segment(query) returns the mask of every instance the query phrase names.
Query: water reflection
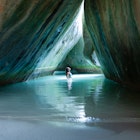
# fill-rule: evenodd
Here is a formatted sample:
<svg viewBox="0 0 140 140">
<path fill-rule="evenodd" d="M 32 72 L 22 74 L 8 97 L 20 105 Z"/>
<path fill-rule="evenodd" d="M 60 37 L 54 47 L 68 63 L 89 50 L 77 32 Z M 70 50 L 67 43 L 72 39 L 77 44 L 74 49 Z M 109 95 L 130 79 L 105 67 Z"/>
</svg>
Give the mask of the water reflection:
<svg viewBox="0 0 140 140">
<path fill-rule="evenodd" d="M 9 118 L 39 120 L 67 122 L 93 123 L 104 122 L 140 122 L 140 109 L 139 111 L 140 103 L 140 95 L 138 92 L 125 89 L 114 83 L 105 79 L 103 75 L 73 75 L 73 80 L 71 81 L 70 90 L 65 76 L 50 76 L 27 82 L 12 85 L 0 88 L 0 118 Z"/>
<path fill-rule="evenodd" d="M 69 90 L 73 89 L 72 88 L 72 78 L 68 79 L 67 80 L 68 91 Z"/>
</svg>

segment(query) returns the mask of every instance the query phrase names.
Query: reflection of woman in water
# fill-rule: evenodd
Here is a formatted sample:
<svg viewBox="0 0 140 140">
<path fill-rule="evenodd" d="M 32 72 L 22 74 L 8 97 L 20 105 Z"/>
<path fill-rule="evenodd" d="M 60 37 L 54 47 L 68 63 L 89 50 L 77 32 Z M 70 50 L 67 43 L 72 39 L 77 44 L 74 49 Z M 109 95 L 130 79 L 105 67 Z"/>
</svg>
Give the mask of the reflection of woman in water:
<svg viewBox="0 0 140 140">
<path fill-rule="evenodd" d="M 72 86 L 72 77 L 71 68 L 70 67 L 66 67 L 65 71 L 66 73 L 67 80 L 68 84 L 68 89 L 71 90 Z"/>
</svg>

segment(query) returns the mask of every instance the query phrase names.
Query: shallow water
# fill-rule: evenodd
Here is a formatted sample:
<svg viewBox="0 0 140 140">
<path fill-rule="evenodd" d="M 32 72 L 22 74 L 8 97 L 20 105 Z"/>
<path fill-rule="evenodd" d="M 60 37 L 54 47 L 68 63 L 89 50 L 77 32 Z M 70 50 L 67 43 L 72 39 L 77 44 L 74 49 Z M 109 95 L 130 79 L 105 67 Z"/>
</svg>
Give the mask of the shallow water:
<svg viewBox="0 0 140 140">
<path fill-rule="evenodd" d="M 136 129 L 138 132 L 140 129 L 140 93 L 135 91 L 125 89 L 117 84 L 108 80 L 102 75 L 91 75 L 87 74 L 83 75 L 78 75 L 74 74 L 72 80 L 73 81 L 68 81 L 64 75 L 57 75 L 49 76 L 21 83 L 11 85 L 0 88 L 0 120 L 14 120 L 35 121 L 48 122 L 53 124 L 57 126 L 63 126 L 63 125 L 71 127 L 81 127 L 86 128 L 98 126 L 109 129 L 117 131 L 124 129 Z"/>
</svg>

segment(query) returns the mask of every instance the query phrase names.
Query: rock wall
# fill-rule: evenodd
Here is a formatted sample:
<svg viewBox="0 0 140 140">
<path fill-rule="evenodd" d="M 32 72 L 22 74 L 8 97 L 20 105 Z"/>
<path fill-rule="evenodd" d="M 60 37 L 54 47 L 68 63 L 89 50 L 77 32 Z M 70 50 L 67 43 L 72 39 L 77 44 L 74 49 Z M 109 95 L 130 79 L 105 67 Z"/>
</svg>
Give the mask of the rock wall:
<svg viewBox="0 0 140 140">
<path fill-rule="evenodd" d="M 69 52 L 64 61 L 62 61 L 58 67 L 58 69 L 63 70 L 68 66 L 70 66 L 72 68 L 73 72 L 74 70 L 79 73 L 102 73 L 101 69 L 94 64 L 94 62 L 92 62 L 92 58 L 88 57 L 87 58 L 85 54 L 84 53 L 85 45 L 84 40 L 84 39 L 82 36 L 77 43 L 70 52 Z M 91 53 L 89 56 L 91 56 L 93 51 L 94 50 L 90 49 Z M 85 46 L 88 47 L 92 47 L 92 46 L 90 43 L 89 46 Z M 86 50 L 87 55 L 89 51 L 90 50 Z"/>
<path fill-rule="evenodd" d="M 108 78 L 129 87 L 138 88 L 140 84 L 140 15 L 139 17 L 140 9 L 140 0 L 134 0 L 81 0 L 29 0 L 1 0 L 0 3 L 0 85 L 22 81 L 27 79 L 46 74 L 49 74 L 61 67 L 62 68 L 69 64 L 75 69 L 80 72 L 99 72 L 94 62 L 92 55 L 95 50 L 97 56 L 104 74 Z"/>
<path fill-rule="evenodd" d="M 94 47 L 98 58 L 100 62 L 102 69 L 106 77 L 127 86 L 135 88 L 139 88 L 140 82 L 140 26 L 140 17 L 139 15 L 140 11 L 139 6 L 140 8 L 140 1 L 138 0 L 104 0 L 106 1 L 100 0 L 85 0 L 85 13 L 86 23 L 92 39 L 94 43 Z"/>
<path fill-rule="evenodd" d="M 83 6 L 82 0 L 71 0 L 73 1 L 55 0 L 19 0 L 18 2 L 14 0 L 4 0 L 0 2 L 0 47 L 0 85 L 4 84 L 21 81 L 25 80 L 34 75 L 37 75 L 43 73 L 47 74 L 55 70 L 57 66 L 60 62 L 62 60 L 78 41 L 82 35 L 82 21 L 83 11 L 81 10 Z"/>
</svg>

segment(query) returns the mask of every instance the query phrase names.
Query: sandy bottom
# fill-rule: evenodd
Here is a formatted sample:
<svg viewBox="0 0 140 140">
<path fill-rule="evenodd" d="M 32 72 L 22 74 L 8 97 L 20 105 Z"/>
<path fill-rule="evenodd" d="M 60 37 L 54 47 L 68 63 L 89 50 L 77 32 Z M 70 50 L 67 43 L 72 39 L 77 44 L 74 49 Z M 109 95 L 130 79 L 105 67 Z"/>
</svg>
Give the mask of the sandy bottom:
<svg viewBox="0 0 140 140">
<path fill-rule="evenodd" d="M 40 122 L 26 121 L 0 120 L 0 140 L 140 140 L 140 129 L 136 127 L 136 128 L 127 127 L 128 124 L 122 125 L 116 124 L 119 125 L 113 128 L 113 125 L 94 126 L 88 127 L 83 125 L 77 124 L 69 124 L 69 125 L 61 123 Z M 118 129 L 120 131 L 117 131 L 117 127 Z"/>
</svg>

